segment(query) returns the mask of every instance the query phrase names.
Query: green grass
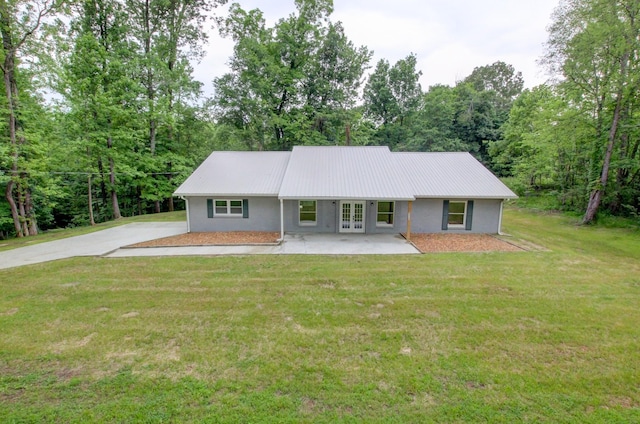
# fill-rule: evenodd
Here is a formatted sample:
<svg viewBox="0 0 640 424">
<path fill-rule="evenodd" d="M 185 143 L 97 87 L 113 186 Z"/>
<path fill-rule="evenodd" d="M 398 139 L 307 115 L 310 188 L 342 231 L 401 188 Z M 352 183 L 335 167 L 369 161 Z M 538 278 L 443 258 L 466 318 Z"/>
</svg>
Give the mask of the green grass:
<svg viewBox="0 0 640 424">
<path fill-rule="evenodd" d="M 0 271 L 0 422 L 223 422 L 368 422 L 627 423 L 640 421 L 640 231 L 577 226 L 566 217 L 512 209 L 505 212 L 505 232 L 545 247 L 550 251 L 468 254 L 454 253 L 407 256 L 276 256 L 119 259 L 80 258 Z"/>
<path fill-rule="evenodd" d="M 78 227 L 67 229 L 57 229 L 45 231 L 35 236 L 11 239 L 7 240 L 0 240 L 0 251 L 13 249 L 29 245 L 52 241 L 56 240 L 90 233 L 118 226 L 136 222 L 163 222 L 186 221 L 186 215 L 185 211 L 179 211 L 175 212 L 170 212 L 155 214 L 151 214 L 122 218 L 117 220 L 100 223 L 94 226 Z"/>
</svg>

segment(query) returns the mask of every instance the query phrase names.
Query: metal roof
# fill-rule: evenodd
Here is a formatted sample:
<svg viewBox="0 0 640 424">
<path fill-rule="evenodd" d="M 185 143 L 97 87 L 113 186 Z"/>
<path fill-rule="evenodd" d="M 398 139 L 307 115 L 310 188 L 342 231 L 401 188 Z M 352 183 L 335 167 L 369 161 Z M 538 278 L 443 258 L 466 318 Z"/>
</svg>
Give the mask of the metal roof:
<svg viewBox="0 0 640 424">
<path fill-rule="evenodd" d="M 279 195 L 280 199 L 346 199 L 415 200 L 411 186 L 407 184 L 405 176 L 398 167 L 387 147 L 295 146 L 292 152 Z"/>
<path fill-rule="evenodd" d="M 433 153 L 392 153 L 400 170 L 406 175 L 406 180 L 412 185 L 412 192 L 416 198 L 482 198 L 501 199 L 516 198 L 517 196 L 492 173 L 469 153 Z"/>
<path fill-rule="evenodd" d="M 277 196 L 279 191 L 291 152 L 259 151 L 218 151 L 211 154 L 173 194 L 179 196 L 225 195 L 232 196 Z"/>
<path fill-rule="evenodd" d="M 224 151 L 212 153 L 173 194 L 181 196 L 277 196 L 281 199 L 342 199 L 365 200 L 414 200 L 418 198 L 470 198 L 505 199 L 518 197 L 469 153 L 392 153 L 386 146 L 295 146 L 292 152 L 276 152 L 270 151 L 252 152 Z"/>
</svg>

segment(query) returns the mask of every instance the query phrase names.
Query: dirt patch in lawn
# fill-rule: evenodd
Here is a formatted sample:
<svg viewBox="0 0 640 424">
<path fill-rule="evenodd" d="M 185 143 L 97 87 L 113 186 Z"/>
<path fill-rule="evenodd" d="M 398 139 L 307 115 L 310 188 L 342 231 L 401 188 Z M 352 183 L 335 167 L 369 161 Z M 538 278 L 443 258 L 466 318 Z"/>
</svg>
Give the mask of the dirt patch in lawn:
<svg viewBox="0 0 640 424">
<path fill-rule="evenodd" d="M 525 249 L 491 235 L 483 234 L 411 234 L 411 241 L 422 253 L 447 252 L 476 252 L 499 251 L 523 251 Z"/>
<path fill-rule="evenodd" d="M 230 245 L 248 245 L 271 244 L 277 244 L 281 233 L 275 232 L 234 231 L 236 232 L 198 232 L 182 234 L 175 236 L 157 239 L 135 244 L 127 247 L 161 247 L 184 246 Z"/>
</svg>

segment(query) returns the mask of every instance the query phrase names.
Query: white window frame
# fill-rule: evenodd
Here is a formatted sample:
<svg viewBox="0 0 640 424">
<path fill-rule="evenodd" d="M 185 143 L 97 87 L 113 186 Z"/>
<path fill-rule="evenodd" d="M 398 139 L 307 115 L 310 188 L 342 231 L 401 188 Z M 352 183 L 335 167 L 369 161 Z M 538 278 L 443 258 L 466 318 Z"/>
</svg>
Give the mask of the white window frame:
<svg viewBox="0 0 640 424">
<path fill-rule="evenodd" d="M 241 199 L 223 199 L 217 198 L 219 199 L 213 199 L 213 207 L 214 217 L 229 217 L 242 218 L 244 209 L 244 201 Z M 231 210 L 232 209 L 231 202 L 240 202 L 240 213 L 232 213 Z M 226 202 L 226 212 L 218 212 L 217 202 Z M 234 208 L 238 208 L 235 205 Z"/>
<path fill-rule="evenodd" d="M 394 227 L 395 222 L 396 202 L 394 201 L 378 201 L 376 207 L 376 227 L 385 227 L 390 228 Z M 392 205 L 392 209 L 391 213 L 386 212 L 382 212 L 382 214 L 391 215 L 392 217 L 392 223 L 390 224 L 385 221 L 378 221 L 378 217 L 381 213 L 379 209 L 380 202 L 381 203 L 391 203 Z"/>
<path fill-rule="evenodd" d="M 466 227 L 467 210 L 468 206 L 467 201 L 451 200 L 449 202 L 449 207 L 447 215 L 447 228 L 456 229 L 465 229 Z M 451 224 L 449 218 L 452 214 L 451 209 L 451 205 L 454 203 L 459 203 L 464 204 L 464 208 L 462 213 L 453 213 L 453 215 L 462 215 L 463 219 L 461 224 Z"/>
<path fill-rule="evenodd" d="M 298 222 L 300 226 L 316 226 L 317 224 L 318 210 L 318 202 L 317 200 L 309 199 L 305 199 L 303 200 L 299 200 L 298 203 Z M 314 210 L 315 220 L 313 221 L 304 221 L 301 219 L 302 207 L 302 202 L 313 202 L 315 207 Z M 307 212 L 305 213 L 309 213 L 311 212 Z"/>
</svg>

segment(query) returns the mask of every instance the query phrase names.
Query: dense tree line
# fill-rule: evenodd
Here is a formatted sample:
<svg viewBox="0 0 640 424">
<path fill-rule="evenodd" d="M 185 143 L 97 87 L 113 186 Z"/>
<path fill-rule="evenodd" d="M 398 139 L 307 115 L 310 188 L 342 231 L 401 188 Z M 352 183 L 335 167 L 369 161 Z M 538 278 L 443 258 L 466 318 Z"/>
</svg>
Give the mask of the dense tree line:
<svg viewBox="0 0 640 424">
<path fill-rule="evenodd" d="M 554 15 L 544 62 L 556 80 L 525 91 L 522 75 L 510 65 L 500 61 L 475 68 L 471 74 L 454 85 L 421 86 L 417 55 L 411 54 L 393 64 L 384 59 L 372 64 L 372 51 L 349 40 L 341 23 L 332 20 L 332 0 L 295 0 L 296 11 L 269 26 L 260 10 L 245 10 L 235 3 L 214 21 L 209 20 L 221 0 L 0 0 L 1 63 L 5 93 L 0 110 L 0 187 L 5 195 L 0 202 L 0 237 L 30 235 L 47 228 L 89 224 L 130 215 L 175 209 L 171 193 L 212 149 L 287 150 L 296 145 L 386 145 L 397 151 L 469 151 L 501 177 L 507 177 L 519 195 L 545 190 L 556 194 L 559 207 L 584 212 L 584 222 L 591 222 L 599 211 L 637 217 L 640 193 L 640 167 L 637 98 L 640 86 L 638 15 L 640 7 L 635 0 L 562 0 Z M 193 79 L 192 68 L 207 44 L 206 29 L 213 24 L 235 43 L 228 73 L 213 80 L 214 98 L 204 99 L 200 83 Z"/>
</svg>

